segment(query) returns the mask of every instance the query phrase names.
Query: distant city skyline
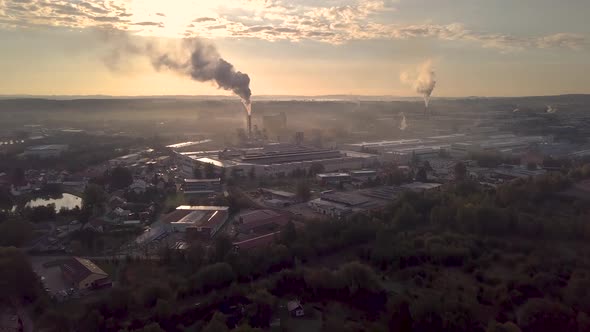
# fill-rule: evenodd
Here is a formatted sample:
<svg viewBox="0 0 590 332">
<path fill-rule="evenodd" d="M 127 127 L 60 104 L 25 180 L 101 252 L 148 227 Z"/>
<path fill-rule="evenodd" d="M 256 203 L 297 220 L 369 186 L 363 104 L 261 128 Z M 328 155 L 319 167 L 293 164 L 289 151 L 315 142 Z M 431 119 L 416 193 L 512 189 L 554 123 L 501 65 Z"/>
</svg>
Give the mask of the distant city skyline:
<svg viewBox="0 0 590 332">
<path fill-rule="evenodd" d="M 438 81 L 432 97 L 493 96 L 525 96 L 590 93 L 590 56 L 590 26 L 586 21 L 590 2 L 582 0 L 559 2 L 547 0 L 495 1 L 473 0 L 220 0 L 180 0 L 165 2 L 154 0 L 114 1 L 82 0 L 76 1 L 0 0 L 0 42 L 3 46 L 0 55 L 0 95 L 107 95 L 111 96 L 176 95 L 231 95 L 208 82 L 198 82 L 165 70 L 155 71 L 146 59 L 130 59 L 124 69 L 113 71 L 103 61 L 113 47 L 104 32 L 125 31 L 132 39 L 143 40 L 150 39 L 166 45 L 182 38 L 201 37 L 216 45 L 222 57 L 250 76 L 253 99 L 260 95 L 286 95 L 307 96 L 342 95 L 419 97 L 411 86 L 400 81 L 400 74 L 413 69 L 430 59 Z"/>
</svg>

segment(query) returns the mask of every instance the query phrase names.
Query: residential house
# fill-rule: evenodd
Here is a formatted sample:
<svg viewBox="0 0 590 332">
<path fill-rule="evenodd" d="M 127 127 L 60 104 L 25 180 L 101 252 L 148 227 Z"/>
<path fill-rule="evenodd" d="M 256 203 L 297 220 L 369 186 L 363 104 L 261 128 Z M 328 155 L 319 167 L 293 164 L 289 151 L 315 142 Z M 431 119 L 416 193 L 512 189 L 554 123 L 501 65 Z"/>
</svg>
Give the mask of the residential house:
<svg viewBox="0 0 590 332">
<path fill-rule="evenodd" d="M 140 179 L 136 179 L 129 187 L 129 189 L 137 194 L 141 194 L 145 192 L 148 187 L 148 185 L 146 181 Z"/>
<path fill-rule="evenodd" d="M 305 315 L 304 309 L 300 302 L 301 301 L 295 300 L 293 301 L 289 301 L 287 304 L 287 309 L 292 317 L 301 317 Z"/>
<path fill-rule="evenodd" d="M 85 290 L 94 288 L 98 288 L 111 285 L 111 281 L 108 274 L 90 260 L 78 257 L 71 257 L 65 261 L 59 266 L 65 279 L 73 286 L 80 290 Z"/>
</svg>

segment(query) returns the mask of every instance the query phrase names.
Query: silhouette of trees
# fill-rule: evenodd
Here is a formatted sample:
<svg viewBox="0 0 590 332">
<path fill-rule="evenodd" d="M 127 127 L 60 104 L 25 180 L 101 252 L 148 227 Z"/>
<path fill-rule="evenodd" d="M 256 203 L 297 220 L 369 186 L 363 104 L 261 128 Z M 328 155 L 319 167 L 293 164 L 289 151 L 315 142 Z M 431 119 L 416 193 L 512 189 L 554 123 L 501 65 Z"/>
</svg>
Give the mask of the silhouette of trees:
<svg viewBox="0 0 590 332">
<path fill-rule="evenodd" d="M 109 177 L 109 182 L 111 190 L 115 190 L 122 189 L 129 187 L 133 182 L 133 176 L 130 170 L 124 167 L 118 166 L 111 170 Z"/>
<path fill-rule="evenodd" d="M 462 162 L 457 162 L 454 166 L 454 174 L 455 180 L 460 181 L 465 180 L 467 176 L 467 169 L 464 163 Z"/>
</svg>

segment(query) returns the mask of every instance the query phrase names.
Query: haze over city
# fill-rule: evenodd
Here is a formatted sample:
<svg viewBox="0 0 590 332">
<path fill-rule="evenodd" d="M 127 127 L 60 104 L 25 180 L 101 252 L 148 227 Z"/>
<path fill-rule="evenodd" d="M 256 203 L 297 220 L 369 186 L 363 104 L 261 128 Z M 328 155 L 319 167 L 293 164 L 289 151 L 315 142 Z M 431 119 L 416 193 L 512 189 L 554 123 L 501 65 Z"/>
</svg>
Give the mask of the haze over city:
<svg viewBox="0 0 590 332">
<path fill-rule="evenodd" d="M 384 332 L 590 332 L 590 27 L 590 1 L 517 0 L 0 0 L 0 332 Z"/>
<path fill-rule="evenodd" d="M 154 0 L 124 1 L 18 1 L 4 0 L 0 5 L 0 40 L 2 44 L 0 93 L 7 95 L 209 95 L 224 94 L 213 84 L 198 84 L 166 70 L 156 72 L 145 59 L 134 59 L 115 72 L 103 62 L 113 47 L 105 34 L 126 30 L 131 38 L 199 38 L 205 39 L 216 45 L 223 57 L 251 76 L 254 95 L 315 95 L 336 94 L 412 96 L 412 89 L 399 80 L 400 74 L 430 59 L 440 78 L 435 96 L 506 96 L 587 93 L 590 77 L 579 73 L 590 71 L 588 41 L 590 27 L 585 21 L 590 5 L 587 1 L 575 0 L 561 6 L 550 0 L 501 1 L 467 0 L 455 1 L 363 0 L 323 1 L 251 0 L 195 1 L 179 0 L 169 4 Z"/>
</svg>

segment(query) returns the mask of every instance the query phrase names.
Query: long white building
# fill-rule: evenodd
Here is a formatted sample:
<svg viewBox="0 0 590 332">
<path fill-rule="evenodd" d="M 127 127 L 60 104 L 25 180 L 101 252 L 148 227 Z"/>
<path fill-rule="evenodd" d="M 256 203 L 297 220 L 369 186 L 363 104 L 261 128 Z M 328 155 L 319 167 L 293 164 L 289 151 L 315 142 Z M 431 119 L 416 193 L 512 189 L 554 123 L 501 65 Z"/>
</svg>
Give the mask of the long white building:
<svg viewBox="0 0 590 332">
<path fill-rule="evenodd" d="M 319 149 L 302 146 L 297 146 L 282 144 L 273 144 L 262 148 L 225 151 L 214 153 L 190 155 L 177 154 L 183 172 L 192 172 L 193 167 L 208 164 L 212 165 L 218 173 L 223 170 L 228 174 L 232 172 L 247 175 L 252 169 L 257 176 L 269 176 L 286 175 L 295 170 L 308 170 L 313 164 L 321 164 L 325 172 L 366 168 L 371 166 L 378 160 L 376 155 L 352 151 L 344 151 L 332 149 Z"/>
</svg>

